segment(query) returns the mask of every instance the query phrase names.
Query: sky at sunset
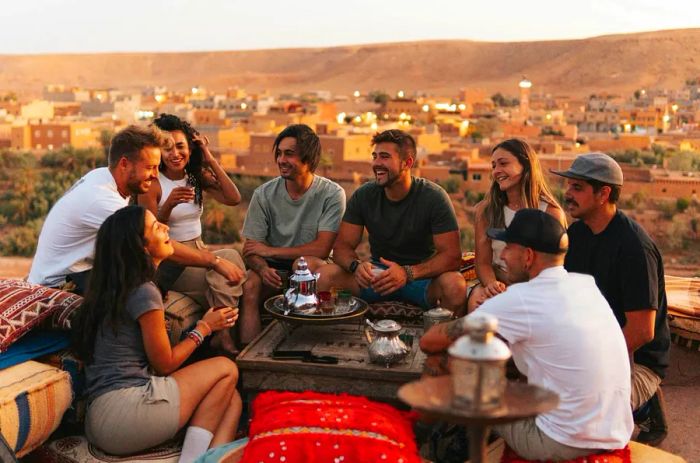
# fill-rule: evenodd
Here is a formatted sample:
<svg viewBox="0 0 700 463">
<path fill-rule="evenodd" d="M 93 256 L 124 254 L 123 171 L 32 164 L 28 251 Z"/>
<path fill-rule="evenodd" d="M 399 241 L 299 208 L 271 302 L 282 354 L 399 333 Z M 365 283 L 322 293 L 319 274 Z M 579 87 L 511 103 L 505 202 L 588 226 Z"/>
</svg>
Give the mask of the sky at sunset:
<svg viewBox="0 0 700 463">
<path fill-rule="evenodd" d="M 379 0 L 328 1 L 312 0 L 283 1 L 273 0 L 119 0 L 8 0 L 1 3 L 0 54 L 85 52 L 229 50 L 326 46 L 435 39 L 467 39 L 485 41 L 520 41 L 583 38 L 608 34 L 670 29 L 700 27 L 700 2 L 696 0 L 562 0 L 498 1 L 468 0 Z"/>
</svg>

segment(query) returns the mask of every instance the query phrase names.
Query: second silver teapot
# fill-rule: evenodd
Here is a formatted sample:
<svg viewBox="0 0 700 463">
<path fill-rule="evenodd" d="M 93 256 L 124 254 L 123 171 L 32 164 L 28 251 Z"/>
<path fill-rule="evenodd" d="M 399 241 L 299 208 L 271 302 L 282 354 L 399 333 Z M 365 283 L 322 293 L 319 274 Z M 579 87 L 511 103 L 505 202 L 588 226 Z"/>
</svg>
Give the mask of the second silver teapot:
<svg viewBox="0 0 700 463">
<path fill-rule="evenodd" d="M 366 319 L 366 323 L 370 326 L 365 328 L 365 335 L 369 344 L 368 349 L 370 361 L 373 363 L 383 364 L 387 367 L 395 363 L 401 362 L 410 353 L 410 348 L 400 339 L 399 334 L 402 328 L 400 324 L 395 321 L 386 319 L 373 323 Z"/>
</svg>

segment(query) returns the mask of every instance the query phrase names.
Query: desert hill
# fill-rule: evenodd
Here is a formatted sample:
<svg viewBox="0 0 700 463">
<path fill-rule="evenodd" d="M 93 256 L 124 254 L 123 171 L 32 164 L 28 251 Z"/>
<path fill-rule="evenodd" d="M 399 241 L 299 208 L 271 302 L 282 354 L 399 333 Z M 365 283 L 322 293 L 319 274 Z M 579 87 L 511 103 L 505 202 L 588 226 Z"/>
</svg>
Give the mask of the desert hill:
<svg viewBox="0 0 700 463">
<path fill-rule="evenodd" d="M 13 90 L 38 94 L 45 83 L 58 83 L 73 86 L 126 88 L 166 84 L 171 89 L 185 89 L 197 84 L 218 91 L 236 85 L 251 91 L 268 89 L 275 93 L 308 90 L 328 90 L 347 94 L 358 88 L 363 90 L 384 89 L 391 92 L 400 89 L 452 95 L 461 87 L 482 87 L 491 92 L 502 91 L 513 94 L 522 75 L 526 75 L 535 85 L 533 91 L 559 94 L 582 95 L 602 91 L 627 93 L 646 87 L 680 88 L 686 79 L 700 76 L 700 28 L 595 37 L 590 39 L 504 43 L 465 41 L 461 40 L 410 42 L 318 48 L 184 53 L 131 53 L 32 55 L 0 55 L 0 90 Z"/>
</svg>

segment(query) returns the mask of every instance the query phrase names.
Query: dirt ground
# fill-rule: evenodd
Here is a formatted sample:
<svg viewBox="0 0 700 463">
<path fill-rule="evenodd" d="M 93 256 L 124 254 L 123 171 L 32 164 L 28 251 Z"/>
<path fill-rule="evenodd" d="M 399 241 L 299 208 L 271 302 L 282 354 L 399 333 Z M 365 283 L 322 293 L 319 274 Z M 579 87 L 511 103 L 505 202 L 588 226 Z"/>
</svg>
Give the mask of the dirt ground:
<svg viewBox="0 0 700 463">
<path fill-rule="evenodd" d="M 667 406 L 667 416 L 669 423 L 669 435 L 659 448 L 683 457 L 690 463 L 700 463 L 700 440 L 697 436 L 697 429 L 700 422 L 700 351 L 694 351 L 672 344 L 671 361 L 667 376 L 662 385 Z"/>
<path fill-rule="evenodd" d="M 32 260 L 31 258 L 19 257 L 0 257 L 0 278 L 23 278 L 28 275 Z"/>
</svg>

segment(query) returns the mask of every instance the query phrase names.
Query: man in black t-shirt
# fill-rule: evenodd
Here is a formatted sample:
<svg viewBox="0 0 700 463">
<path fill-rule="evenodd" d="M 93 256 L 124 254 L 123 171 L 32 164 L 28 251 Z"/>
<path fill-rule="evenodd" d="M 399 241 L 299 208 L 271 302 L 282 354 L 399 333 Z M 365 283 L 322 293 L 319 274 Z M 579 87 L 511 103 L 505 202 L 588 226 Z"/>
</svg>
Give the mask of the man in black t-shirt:
<svg viewBox="0 0 700 463">
<path fill-rule="evenodd" d="M 466 283 L 458 271 L 461 259 L 459 231 L 453 207 L 445 191 L 433 182 L 410 176 L 416 157 L 416 144 L 412 136 L 399 130 L 388 130 L 373 136 L 372 165 L 376 180 L 360 187 L 349 200 L 333 250 L 334 263 L 317 269 L 321 275 L 318 285 L 321 290 L 336 287 L 349 288 L 353 294 L 369 302 L 384 300 L 400 300 L 427 308 L 434 306 L 439 300 L 442 307 L 452 310 L 461 315 L 465 311 Z M 367 229 L 371 252 L 370 261 L 361 261 L 355 251 L 361 240 L 364 229 Z"/>
<path fill-rule="evenodd" d="M 567 271 L 590 274 L 609 303 L 622 328 L 630 355 L 633 359 L 631 404 L 634 410 L 650 401 L 652 424 L 649 430 L 640 434 L 639 440 L 656 445 L 666 436 L 666 426 L 660 403 L 660 385 L 669 363 L 670 337 L 668 324 L 663 261 L 655 244 L 641 226 L 617 209 L 616 202 L 619 198 L 623 180 L 621 168 L 612 158 L 602 153 L 591 153 L 577 157 L 568 171 L 552 172 L 567 178 L 568 187 L 565 194 L 565 203 L 570 216 L 580 219 L 568 228 L 570 244 L 565 263 Z"/>
</svg>

